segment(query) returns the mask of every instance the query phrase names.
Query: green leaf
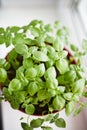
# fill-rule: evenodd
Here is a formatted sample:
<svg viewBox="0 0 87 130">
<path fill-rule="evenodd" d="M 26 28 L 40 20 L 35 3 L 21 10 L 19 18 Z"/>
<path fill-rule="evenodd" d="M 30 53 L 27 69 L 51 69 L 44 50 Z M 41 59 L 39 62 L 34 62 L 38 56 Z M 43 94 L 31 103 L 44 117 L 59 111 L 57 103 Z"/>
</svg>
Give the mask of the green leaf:
<svg viewBox="0 0 87 130">
<path fill-rule="evenodd" d="M 53 77 L 54 78 L 49 78 L 51 79 L 47 78 L 46 81 L 46 87 L 50 89 L 56 89 L 58 87 L 58 83 L 57 79 Z"/>
<path fill-rule="evenodd" d="M 19 43 L 15 45 L 15 50 L 18 54 L 25 55 L 27 52 L 28 54 L 28 49 L 27 45 Z"/>
<path fill-rule="evenodd" d="M 6 69 L 4 70 L 8 70 L 10 68 L 10 64 L 7 60 L 6 62 L 6 59 L 0 59 L 0 67 Z"/>
<path fill-rule="evenodd" d="M 68 82 L 74 82 L 74 81 L 76 78 L 76 72 L 72 70 L 67 71 L 64 75 L 64 80 Z"/>
<path fill-rule="evenodd" d="M 45 54 L 47 54 L 47 49 L 45 45 L 44 47 L 43 47 L 40 49 L 42 53 L 43 52 Z"/>
<path fill-rule="evenodd" d="M 10 29 L 11 32 L 13 33 L 17 33 L 20 29 L 20 27 L 16 26 L 12 26 Z"/>
<path fill-rule="evenodd" d="M 59 114 L 58 112 L 55 116 L 54 114 L 54 116 L 55 121 L 58 117 L 59 119 Z"/>
<path fill-rule="evenodd" d="M 16 78 L 17 78 L 21 81 L 22 85 L 23 86 L 27 86 L 29 82 L 28 80 L 24 75 L 24 69 L 22 65 L 21 67 L 19 67 L 16 71 Z"/>
<path fill-rule="evenodd" d="M 38 37 L 40 34 L 40 29 L 36 27 L 32 26 L 31 25 L 29 29 L 31 33 L 34 37 Z"/>
<path fill-rule="evenodd" d="M 59 21 L 55 21 L 54 23 L 54 27 L 58 29 L 62 27 L 62 23 Z"/>
<path fill-rule="evenodd" d="M 34 26 L 38 24 L 39 24 L 40 21 L 36 19 L 34 20 L 33 20 L 28 24 Z"/>
<path fill-rule="evenodd" d="M 0 67 L 2 67 L 3 68 L 6 61 L 5 59 L 0 59 Z"/>
<path fill-rule="evenodd" d="M 45 83 L 42 79 L 37 77 L 35 80 L 38 86 L 39 87 L 41 88 L 39 89 L 43 89 L 45 85 Z"/>
<path fill-rule="evenodd" d="M 45 71 L 45 67 L 44 63 L 39 64 L 36 68 L 37 70 L 37 75 L 38 77 L 42 77 L 44 75 Z"/>
<path fill-rule="evenodd" d="M 33 130 L 33 128 L 32 127 L 28 127 L 30 126 L 26 123 L 22 122 L 21 125 L 21 126 L 23 129 L 24 130 Z"/>
<path fill-rule="evenodd" d="M 25 112 L 28 114 L 34 114 L 35 108 L 33 104 L 28 104 L 30 105 L 26 105 Z"/>
<path fill-rule="evenodd" d="M 50 24 L 46 24 L 44 28 L 45 28 L 46 32 L 52 32 L 53 30 L 52 26 Z"/>
<path fill-rule="evenodd" d="M 39 119 L 34 119 L 30 122 L 30 126 L 34 128 L 36 128 L 41 127 L 42 123 L 43 125 L 44 119 L 38 118 Z"/>
<path fill-rule="evenodd" d="M 10 102 L 12 108 L 17 109 L 19 109 L 20 105 L 20 104 L 24 102 L 26 93 L 23 91 L 18 91 L 10 93 L 8 89 L 9 88 L 5 88 L 4 86 L 3 91 L 3 95 L 4 95 L 6 100 Z"/>
<path fill-rule="evenodd" d="M 0 83 L 4 83 L 6 81 L 7 77 L 7 73 L 5 69 L 1 68 L 0 69 Z"/>
<path fill-rule="evenodd" d="M 21 44 L 21 45 L 26 43 L 26 41 L 22 35 L 23 34 L 19 34 L 15 35 L 15 36 L 12 40 L 13 45 L 20 44 Z"/>
<path fill-rule="evenodd" d="M 58 92 L 63 94 L 65 90 L 65 86 L 58 86 L 57 91 L 58 89 Z"/>
<path fill-rule="evenodd" d="M 32 47 L 29 47 L 28 51 L 31 55 L 32 53 L 33 55 L 34 51 L 37 51 L 38 47 L 34 46 L 30 46 Z"/>
<path fill-rule="evenodd" d="M 45 117 L 45 121 L 49 121 L 53 118 L 53 114 L 49 114 Z"/>
<path fill-rule="evenodd" d="M 0 35 L 0 44 L 3 44 L 5 42 L 5 38 L 4 35 Z"/>
<path fill-rule="evenodd" d="M 58 118 L 55 122 L 55 124 L 57 127 L 64 128 L 66 127 L 66 123 L 64 119 L 62 118 Z"/>
<path fill-rule="evenodd" d="M 30 68 L 33 67 L 33 60 L 29 58 L 25 58 L 23 61 L 23 66 L 26 70 L 26 68 Z"/>
<path fill-rule="evenodd" d="M 54 51 L 56 52 L 50 52 L 48 55 L 51 61 L 52 59 L 53 61 L 54 62 L 59 59 L 58 54 L 58 52 Z M 53 64 L 54 64 L 54 63 L 53 62 Z"/>
<path fill-rule="evenodd" d="M 54 37 L 52 36 L 48 36 L 45 38 L 45 42 L 51 43 L 51 45 L 54 41 Z"/>
<path fill-rule="evenodd" d="M 70 46 L 73 51 L 77 52 L 78 51 L 78 47 L 77 47 L 73 44 L 70 45 Z"/>
<path fill-rule="evenodd" d="M 21 80 L 19 80 L 15 78 L 14 79 L 10 81 L 9 87 L 9 91 L 18 91 L 23 89 L 22 85 L 20 81 Z"/>
<path fill-rule="evenodd" d="M 63 50 L 64 51 L 59 51 L 58 54 L 58 59 L 65 58 L 67 57 L 68 53 L 67 51 Z"/>
<path fill-rule="evenodd" d="M 79 106 L 74 113 L 74 116 L 76 116 L 82 111 L 83 107 L 81 106 Z"/>
<path fill-rule="evenodd" d="M 46 90 L 39 90 L 37 94 L 38 100 L 41 101 L 42 101 L 48 98 L 46 95 Z"/>
<path fill-rule="evenodd" d="M 49 53 L 54 53 L 55 51 L 54 47 L 49 45 L 46 45 L 46 48 Z"/>
<path fill-rule="evenodd" d="M 65 84 L 64 75 L 61 75 L 57 77 L 58 83 L 62 85 L 64 85 Z"/>
<path fill-rule="evenodd" d="M 12 35 L 10 31 L 10 27 L 7 27 L 6 30 L 4 37 L 5 35 L 5 42 L 7 48 L 10 44 L 11 46 L 12 40 Z"/>
<path fill-rule="evenodd" d="M 56 90 L 48 89 L 46 93 L 46 96 L 49 98 L 51 98 L 55 96 L 56 94 Z"/>
<path fill-rule="evenodd" d="M 16 100 L 14 99 L 16 98 L 12 98 L 10 103 L 12 108 L 18 110 L 20 106 L 19 102 Z"/>
<path fill-rule="evenodd" d="M 56 96 L 53 100 L 53 105 L 55 109 L 56 110 L 61 110 L 65 105 L 65 99 L 61 96 Z"/>
<path fill-rule="evenodd" d="M 61 37 L 62 36 L 66 36 L 68 33 L 68 31 L 66 27 L 62 27 L 64 28 L 58 29 L 57 34 L 57 36 Z"/>
<path fill-rule="evenodd" d="M 26 78 L 31 80 L 35 78 L 37 75 L 37 70 L 35 68 L 31 67 L 32 68 L 28 68 L 25 72 L 25 76 Z"/>
<path fill-rule="evenodd" d="M 53 128 L 48 126 L 41 126 L 42 130 L 53 130 Z"/>
<path fill-rule="evenodd" d="M 45 45 L 44 40 L 45 42 L 45 33 L 43 32 L 39 34 L 41 35 L 38 37 L 36 37 L 36 42 L 38 46 L 44 47 Z"/>
<path fill-rule="evenodd" d="M 86 97 L 87 97 L 87 91 L 85 92 L 83 92 L 83 96 Z"/>
<path fill-rule="evenodd" d="M 20 28 L 23 29 L 24 34 L 26 31 L 27 33 L 28 28 L 29 30 L 29 25 L 25 25 Z"/>
<path fill-rule="evenodd" d="M 18 91 L 11 93 L 14 95 L 12 95 L 17 101 L 18 103 L 19 101 L 19 104 L 23 103 L 25 101 L 26 93 L 25 91 Z"/>
<path fill-rule="evenodd" d="M 71 100 L 73 95 L 73 93 L 71 92 L 66 92 L 68 93 L 64 93 L 63 96 L 66 100 Z"/>
<path fill-rule="evenodd" d="M 60 73 L 60 74 L 64 74 L 67 70 L 68 72 L 68 63 L 66 59 L 61 59 L 56 62 L 56 66 Z"/>
<path fill-rule="evenodd" d="M 0 34 L 3 34 L 4 32 L 4 28 L 2 27 L 0 27 Z"/>
<path fill-rule="evenodd" d="M 45 71 L 44 78 L 47 79 L 51 79 L 56 77 L 56 71 L 54 67 L 52 67 L 54 66 L 50 67 Z"/>
<path fill-rule="evenodd" d="M 83 93 L 85 85 L 85 79 L 80 79 L 78 80 L 72 84 L 72 89 L 73 93 L 77 93 L 81 95 Z"/>
<path fill-rule="evenodd" d="M 54 62 L 53 60 L 50 60 L 46 62 L 46 67 L 48 68 L 53 66 Z"/>
<path fill-rule="evenodd" d="M 64 47 L 64 43 L 63 43 L 62 39 L 61 39 L 57 37 L 54 42 L 53 44 L 53 48 L 54 46 L 55 50 L 60 51 L 62 51 Z"/>
<path fill-rule="evenodd" d="M 11 62 L 17 58 L 17 51 L 16 53 L 15 49 L 13 49 L 8 53 L 7 60 Z"/>
<path fill-rule="evenodd" d="M 25 109 L 27 108 L 30 103 L 31 105 L 32 100 L 33 102 L 33 97 L 31 97 L 27 98 L 24 102 L 23 101 L 22 108 Z M 31 111 L 32 113 L 32 110 Z M 29 112 L 30 112 L 30 111 L 29 110 Z"/>
<path fill-rule="evenodd" d="M 42 52 L 40 51 L 34 51 L 33 56 L 34 59 L 38 61 L 42 61 L 45 62 L 49 60 L 48 56 Z"/>
<path fill-rule="evenodd" d="M 28 87 L 28 92 L 32 97 L 39 89 L 38 84 L 37 86 L 36 82 L 30 82 L 29 86 Z"/>
<path fill-rule="evenodd" d="M 75 101 L 71 101 L 66 105 L 65 112 L 68 117 L 73 111 L 75 107 Z"/>
<path fill-rule="evenodd" d="M 10 103 L 12 108 L 15 109 L 19 109 L 21 102 L 22 104 L 25 100 L 26 93 L 23 91 L 19 91 L 13 92 L 10 94 L 9 94 L 8 90 L 6 93 L 5 91 L 5 96 L 7 96 L 7 99 Z M 8 94 L 10 95 L 7 95 Z"/>
<path fill-rule="evenodd" d="M 38 100 L 40 101 L 44 101 L 46 99 L 50 99 L 50 98 L 55 96 L 56 95 L 56 91 L 54 90 L 49 89 L 47 90 L 39 90 L 37 94 Z"/>
<path fill-rule="evenodd" d="M 81 95 L 78 93 L 76 93 L 74 94 L 72 99 L 74 100 L 72 101 L 78 102 L 80 99 Z"/>
</svg>

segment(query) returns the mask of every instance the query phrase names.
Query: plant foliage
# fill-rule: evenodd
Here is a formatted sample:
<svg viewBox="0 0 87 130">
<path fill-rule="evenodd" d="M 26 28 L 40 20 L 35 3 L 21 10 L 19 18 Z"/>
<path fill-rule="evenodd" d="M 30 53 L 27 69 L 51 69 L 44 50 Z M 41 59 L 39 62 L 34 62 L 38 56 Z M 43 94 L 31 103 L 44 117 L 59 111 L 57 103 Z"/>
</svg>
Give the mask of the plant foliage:
<svg viewBox="0 0 87 130">
<path fill-rule="evenodd" d="M 84 71 L 81 60 L 86 54 L 87 50 L 87 41 L 83 39 L 83 50 L 81 51 L 71 42 L 68 29 L 64 26 L 58 21 L 55 21 L 53 25 L 49 24 L 45 24 L 42 20 L 33 20 L 27 25 L 19 27 L 20 26 L 11 26 L 6 28 L 0 27 L 0 44 L 5 44 L 7 48 L 11 43 L 14 47 L 7 55 L 7 57 L 0 59 L 0 84 L 2 88 L 2 95 L 0 100 L 4 99 L 10 102 L 12 108 L 21 110 L 30 115 L 43 115 L 53 113 L 60 110 L 65 109 L 66 115 L 70 115 L 73 111 L 75 115 L 79 114 L 81 110 L 85 107 L 87 107 L 87 103 L 83 103 L 80 99 L 83 97 L 87 97 L 86 87 L 87 81 L 84 75 Z M 40 127 L 44 130 L 52 130 L 52 128 L 48 126 L 44 126 L 43 123 L 46 120 L 38 118 L 37 120 L 31 120 L 30 125 L 22 122 L 21 125 L 24 130 L 32 130 L 35 128 Z M 50 118 L 49 122 L 54 124 L 58 127 L 65 127 L 66 125 L 65 120 L 56 116 Z M 66 45 L 70 46 L 73 52 L 73 56 L 65 47 Z M 78 103 L 78 109 L 75 111 L 75 109 Z"/>
</svg>

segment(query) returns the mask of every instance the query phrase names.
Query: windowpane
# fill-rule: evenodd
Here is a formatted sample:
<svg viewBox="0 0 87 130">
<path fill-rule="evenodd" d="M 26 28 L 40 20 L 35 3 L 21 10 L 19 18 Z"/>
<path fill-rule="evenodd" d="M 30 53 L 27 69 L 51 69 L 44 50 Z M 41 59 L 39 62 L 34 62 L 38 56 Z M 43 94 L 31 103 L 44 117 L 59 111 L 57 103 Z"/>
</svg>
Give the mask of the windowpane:
<svg viewBox="0 0 87 130">
<path fill-rule="evenodd" d="M 86 31 L 87 33 L 87 0 L 80 0 L 78 4 L 78 7 L 77 7 L 80 14 L 81 19 L 84 25 Z"/>
</svg>

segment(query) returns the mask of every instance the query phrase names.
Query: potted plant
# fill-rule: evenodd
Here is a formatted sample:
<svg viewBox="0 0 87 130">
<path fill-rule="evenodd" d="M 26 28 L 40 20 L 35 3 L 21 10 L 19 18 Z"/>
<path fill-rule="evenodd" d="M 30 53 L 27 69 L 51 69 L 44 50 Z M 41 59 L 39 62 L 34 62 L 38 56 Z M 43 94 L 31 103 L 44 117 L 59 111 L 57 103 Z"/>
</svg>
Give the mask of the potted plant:
<svg viewBox="0 0 87 130">
<path fill-rule="evenodd" d="M 1 102 L 3 100 L 8 101 L 13 109 L 19 110 L 29 115 L 35 115 L 39 117 L 30 121 L 30 123 L 22 122 L 21 123 L 23 130 L 32 130 L 36 128 L 40 127 L 44 130 L 52 130 L 51 126 L 44 126 L 44 122 L 46 121 L 50 123 L 54 123 L 58 127 L 65 127 L 66 125 L 64 119 L 59 117 L 59 111 L 64 109 L 67 116 L 74 112 L 74 116 L 75 115 L 79 114 L 82 109 L 87 107 L 87 103 L 83 102 L 82 98 L 86 98 L 87 94 L 86 85 L 87 83 L 84 69 L 82 65 L 82 58 L 86 55 L 87 49 L 87 42 L 85 39 L 82 46 L 84 50 L 80 51 L 75 45 L 71 44 L 70 45 L 71 41 L 69 37 L 69 33 L 66 27 L 62 25 L 59 21 L 55 21 L 53 25 L 49 24 L 44 24 L 44 22 L 40 20 L 33 20 L 27 25 L 21 27 L 19 26 L 11 26 L 6 28 L 0 27 L 0 44 L 5 44 L 7 47 L 11 45 L 13 46 L 11 51 L 7 55 L 5 58 L 0 58 L 0 84 L 2 95 L 0 98 Z M 72 49 L 72 54 L 66 47 L 66 45 Z"/>
</svg>

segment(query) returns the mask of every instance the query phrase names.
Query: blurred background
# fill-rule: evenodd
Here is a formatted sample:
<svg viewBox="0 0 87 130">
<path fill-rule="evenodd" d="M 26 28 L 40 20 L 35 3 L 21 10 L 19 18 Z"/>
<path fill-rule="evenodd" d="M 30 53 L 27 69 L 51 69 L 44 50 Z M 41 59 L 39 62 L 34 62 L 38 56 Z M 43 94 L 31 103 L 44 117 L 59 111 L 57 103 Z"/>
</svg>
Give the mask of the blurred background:
<svg viewBox="0 0 87 130">
<path fill-rule="evenodd" d="M 24 25 L 28 24 L 31 20 L 36 19 L 42 20 L 46 23 L 52 23 L 56 20 L 58 20 L 62 22 L 63 24 L 69 28 L 71 37 L 73 43 L 78 45 L 79 46 L 80 46 L 82 39 L 87 37 L 87 0 L 0 0 L 0 27 L 5 27 L 13 25 Z M 0 103 L 0 130 L 22 130 L 22 128 L 20 126 L 20 117 L 25 116 L 27 116 L 26 115 L 18 111 L 11 109 L 9 103 L 5 102 L 4 101 L 1 105 Z M 61 112 L 60 115 L 65 118 L 66 122 L 67 122 L 67 126 L 65 130 L 78 130 L 76 129 L 83 130 L 87 130 L 87 115 L 85 109 L 81 114 L 76 117 L 71 116 L 67 118 L 64 113 L 64 111 Z M 6 55 L 10 48 L 7 48 L 6 50 L 5 46 L 0 45 L 0 57 L 2 57 Z M 57 128 L 54 127 L 54 130 L 57 130 Z M 62 130 L 63 129 L 58 129 L 60 130 Z"/>
</svg>

